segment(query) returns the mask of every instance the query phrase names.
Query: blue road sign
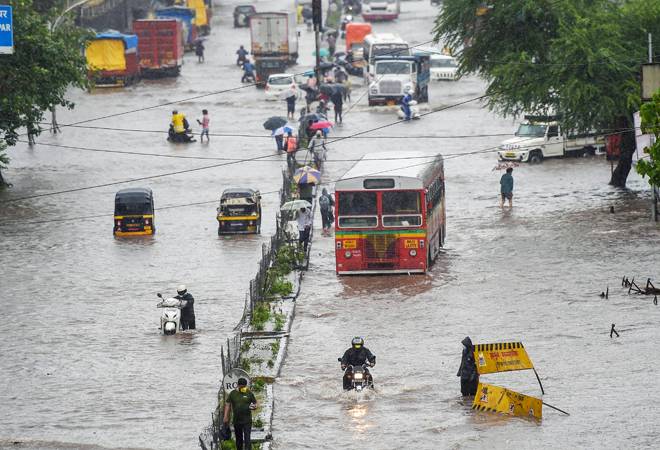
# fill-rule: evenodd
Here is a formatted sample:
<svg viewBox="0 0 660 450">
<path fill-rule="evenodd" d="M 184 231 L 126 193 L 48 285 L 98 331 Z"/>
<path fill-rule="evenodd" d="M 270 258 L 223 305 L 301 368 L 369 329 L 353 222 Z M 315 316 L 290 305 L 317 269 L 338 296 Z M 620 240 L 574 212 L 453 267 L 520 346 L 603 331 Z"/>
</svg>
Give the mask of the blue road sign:
<svg viewBox="0 0 660 450">
<path fill-rule="evenodd" d="M 13 32 L 13 28 L 12 7 L 8 5 L 0 5 L 0 54 L 13 54 L 14 50 Z"/>
</svg>

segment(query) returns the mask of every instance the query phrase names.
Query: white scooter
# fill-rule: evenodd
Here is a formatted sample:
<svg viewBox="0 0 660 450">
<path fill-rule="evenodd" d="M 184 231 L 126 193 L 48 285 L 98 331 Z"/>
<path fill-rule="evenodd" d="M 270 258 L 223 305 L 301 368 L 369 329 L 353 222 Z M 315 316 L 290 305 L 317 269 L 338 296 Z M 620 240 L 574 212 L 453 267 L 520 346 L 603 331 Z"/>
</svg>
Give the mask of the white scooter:
<svg viewBox="0 0 660 450">
<path fill-rule="evenodd" d="M 412 120 L 416 120 L 420 119 L 420 114 L 418 104 L 416 100 L 412 100 L 409 102 L 409 106 L 411 110 L 411 118 Z M 397 111 L 397 115 L 400 120 L 404 120 L 405 116 L 403 109 L 400 105 Z"/>
<path fill-rule="evenodd" d="M 160 293 L 156 294 L 161 300 L 155 307 L 163 309 L 160 320 L 160 329 L 164 335 L 173 335 L 181 332 L 180 324 L 181 318 L 181 309 L 187 305 L 187 301 L 174 298 L 170 298 L 164 299 Z"/>
</svg>

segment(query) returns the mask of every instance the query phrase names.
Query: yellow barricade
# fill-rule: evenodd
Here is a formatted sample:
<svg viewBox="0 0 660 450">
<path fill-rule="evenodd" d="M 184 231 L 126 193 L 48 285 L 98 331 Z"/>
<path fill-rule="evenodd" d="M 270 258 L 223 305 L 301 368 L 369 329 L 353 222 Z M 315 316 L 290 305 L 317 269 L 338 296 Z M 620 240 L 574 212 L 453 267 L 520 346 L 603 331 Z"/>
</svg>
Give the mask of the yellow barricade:
<svg viewBox="0 0 660 450">
<path fill-rule="evenodd" d="M 472 409 L 479 411 L 494 412 L 512 416 L 523 417 L 532 417 L 539 420 L 542 418 L 542 400 L 537 398 L 518 393 L 502 387 L 481 383 L 480 382 L 473 402 Z"/>
<path fill-rule="evenodd" d="M 475 345 L 474 356 L 479 374 L 484 374 L 500 372 L 533 369 L 535 369 L 522 343 L 520 342 L 507 342 L 505 343 L 481 344 Z"/>
</svg>

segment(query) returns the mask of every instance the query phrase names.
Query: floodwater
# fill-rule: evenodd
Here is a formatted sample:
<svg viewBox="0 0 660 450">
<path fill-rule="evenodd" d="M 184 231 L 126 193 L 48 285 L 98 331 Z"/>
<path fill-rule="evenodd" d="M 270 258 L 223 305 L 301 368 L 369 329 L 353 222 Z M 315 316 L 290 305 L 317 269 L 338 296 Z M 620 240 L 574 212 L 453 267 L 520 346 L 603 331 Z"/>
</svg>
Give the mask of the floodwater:
<svg viewBox="0 0 660 450">
<path fill-rule="evenodd" d="M 333 239 L 316 234 L 311 262 L 298 303 L 283 375 L 276 385 L 274 436 L 276 449 L 334 449 L 347 446 L 373 449 L 504 448 L 655 448 L 660 432 L 657 422 L 656 354 L 658 349 L 660 310 L 649 297 L 630 296 L 620 286 L 622 276 L 660 279 L 660 231 L 650 221 L 647 184 L 632 172 L 625 192 L 607 186 L 611 167 L 604 157 L 550 160 L 535 166 L 523 165 L 513 170 L 516 185 L 513 210 L 500 210 L 498 205 L 499 173 L 493 153 L 459 155 L 496 146 L 504 137 L 465 139 L 411 139 L 418 135 L 463 135 L 512 133 L 515 124 L 487 112 L 480 104 L 472 103 L 379 131 L 380 135 L 406 135 L 407 139 L 375 139 L 382 151 L 431 148 L 446 155 L 447 245 L 428 276 L 336 277 Z M 571 413 L 568 417 L 545 407 L 542 423 L 475 413 L 461 397 L 458 371 L 463 339 L 468 334 L 475 343 L 523 341 L 545 387 L 544 401 Z M 342 392 L 338 360 L 354 335 L 362 335 L 378 360 L 373 372 L 377 390 L 360 397 Z M 431 7 L 425 2 L 403 2 L 401 19 L 394 24 L 380 24 L 377 29 L 397 32 L 412 42 L 423 42 L 431 25 Z M 481 95 L 484 86 L 477 80 L 468 79 L 435 85 L 431 93 L 432 107 L 446 106 Z M 532 371 L 487 375 L 481 380 L 536 396 L 542 395 Z M 358 131 L 366 121 L 386 124 L 393 116 L 361 110 L 348 114 L 341 132 Z M 339 160 L 355 159 L 376 146 L 357 146 L 349 140 L 335 144 L 328 157 Z M 324 176 L 330 181 L 341 177 L 353 162 L 328 162 Z M 620 332 L 620 338 L 608 337 L 612 322 Z M 609 286 L 609 300 L 598 297 Z"/>
<path fill-rule="evenodd" d="M 333 240 L 316 235 L 310 272 L 306 274 L 282 379 L 276 384 L 275 444 L 279 449 L 359 447 L 372 448 L 631 447 L 653 446 L 660 431 L 655 423 L 655 360 L 659 309 L 648 298 L 630 297 L 619 286 L 621 275 L 658 278 L 660 233 L 649 222 L 647 184 L 632 173 L 626 192 L 607 187 L 611 167 L 603 158 L 555 160 L 515 169 L 516 191 L 514 211 L 502 211 L 497 207 L 498 173 L 494 154 L 460 155 L 496 146 L 504 136 L 454 139 L 419 139 L 415 136 L 495 135 L 513 132 L 514 123 L 489 113 L 479 103 L 468 104 L 387 128 L 370 137 L 340 141 L 330 147 L 325 180 L 337 179 L 365 152 L 428 148 L 446 155 L 448 237 L 445 250 L 427 276 L 335 277 Z M 253 276 L 262 243 L 273 230 L 282 155 L 137 182 L 32 199 L 1 206 L 0 250 L 7 322 L 0 348 L 0 368 L 6 387 L 0 391 L 0 449 L 22 440 L 26 449 L 113 448 L 187 449 L 197 447 L 197 435 L 209 422 L 220 380 L 220 347 L 241 315 L 248 280 Z M 11 151 L 12 163 L 6 175 L 15 187 L 1 194 L 2 200 L 232 162 L 115 154 L 90 150 L 115 150 L 201 157 L 237 159 L 273 155 L 274 145 L 267 137 L 212 137 L 211 145 L 174 146 L 164 141 L 170 105 L 91 122 L 84 126 L 132 129 L 123 131 L 68 127 L 58 136 L 43 135 L 32 150 L 21 144 Z M 474 414 L 460 397 L 456 374 L 464 335 L 478 342 L 521 340 L 525 344 L 546 389 L 545 401 L 572 413 L 568 418 L 546 408 L 542 424 Z M 240 73 L 233 63 L 238 44 L 250 45 L 248 30 L 230 28 L 232 5 L 217 7 L 205 65 L 188 55 L 182 76 L 174 81 L 148 81 L 123 90 L 72 92 L 76 110 L 58 112 L 62 125 L 239 86 Z M 127 185 L 152 187 L 157 207 L 216 201 L 224 187 L 245 186 L 264 192 L 263 236 L 218 238 L 214 202 L 157 211 L 157 235 L 146 239 L 114 239 L 111 234 L 114 192 Z M 177 103 L 191 120 L 209 108 L 212 133 L 267 136 L 260 124 L 269 116 L 284 113 L 284 102 L 264 102 L 262 92 L 249 88 Z M 337 360 L 354 335 L 363 335 L 379 362 L 373 372 L 378 389 L 361 399 L 341 393 Z M 196 299 L 197 332 L 165 339 L 157 331 L 156 292 L 172 293 L 178 283 L 186 283 Z M 397 32 L 413 44 L 429 41 L 434 10 L 427 2 L 403 2 L 399 21 L 374 25 L 377 30 Z M 393 110 L 367 107 L 365 98 L 348 112 L 334 136 L 345 136 L 395 121 Z M 481 95 L 485 85 L 470 77 L 455 83 L 434 84 L 430 104 L 435 109 Z M 484 380 L 538 396 L 539 388 L 531 372 L 492 375 Z M 302 68 L 311 63 L 311 37 L 302 29 Z M 282 8 L 286 2 L 257 3 L 258 10 Z M 609 339 L 610 323 L 616 323 L 622 337 Z M 47 147 L 45 143 L 82 147 L 88 150 Z M 596 295 L 610 285 L 610 299 L 602 300 Z M 365 92 L 357 86 L 353 101 Z"/>
</svg>

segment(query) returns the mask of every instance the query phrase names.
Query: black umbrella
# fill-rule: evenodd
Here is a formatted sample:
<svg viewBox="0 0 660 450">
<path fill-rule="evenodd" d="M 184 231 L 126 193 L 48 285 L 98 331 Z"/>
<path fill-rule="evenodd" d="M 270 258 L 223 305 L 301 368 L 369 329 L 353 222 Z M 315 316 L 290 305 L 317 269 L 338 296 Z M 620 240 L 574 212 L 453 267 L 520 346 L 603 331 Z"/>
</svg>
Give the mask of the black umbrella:
<svg viewBox="0 0 660 450">
<path fill-rule="evenodd" d="M 331 96 L 337 93 L 341 93 L 343 95 L 346 90 L 345 86 L 341 84 L 337 83 L 333 83 L 329 84 L 325 84 L 321 86 L 320 90 L 324 93 L 329 96 Z"/>
<path fill-rule="evenodd" d="M 320 70 L 322 71 L 327 70 L 333 67 L 334 67 L 334 63 L 330 62 L 321 62 L 319 65 Z"/>
<path fill-rule="evenodd" d="M 279 116 L 273 116 L 268 119 L 263 123 L 263 127 L 267 130 L 271 130 L 272 131 L 277 129 L 283 126 L 287 123 L 287 119 Z"/>
</svg>

